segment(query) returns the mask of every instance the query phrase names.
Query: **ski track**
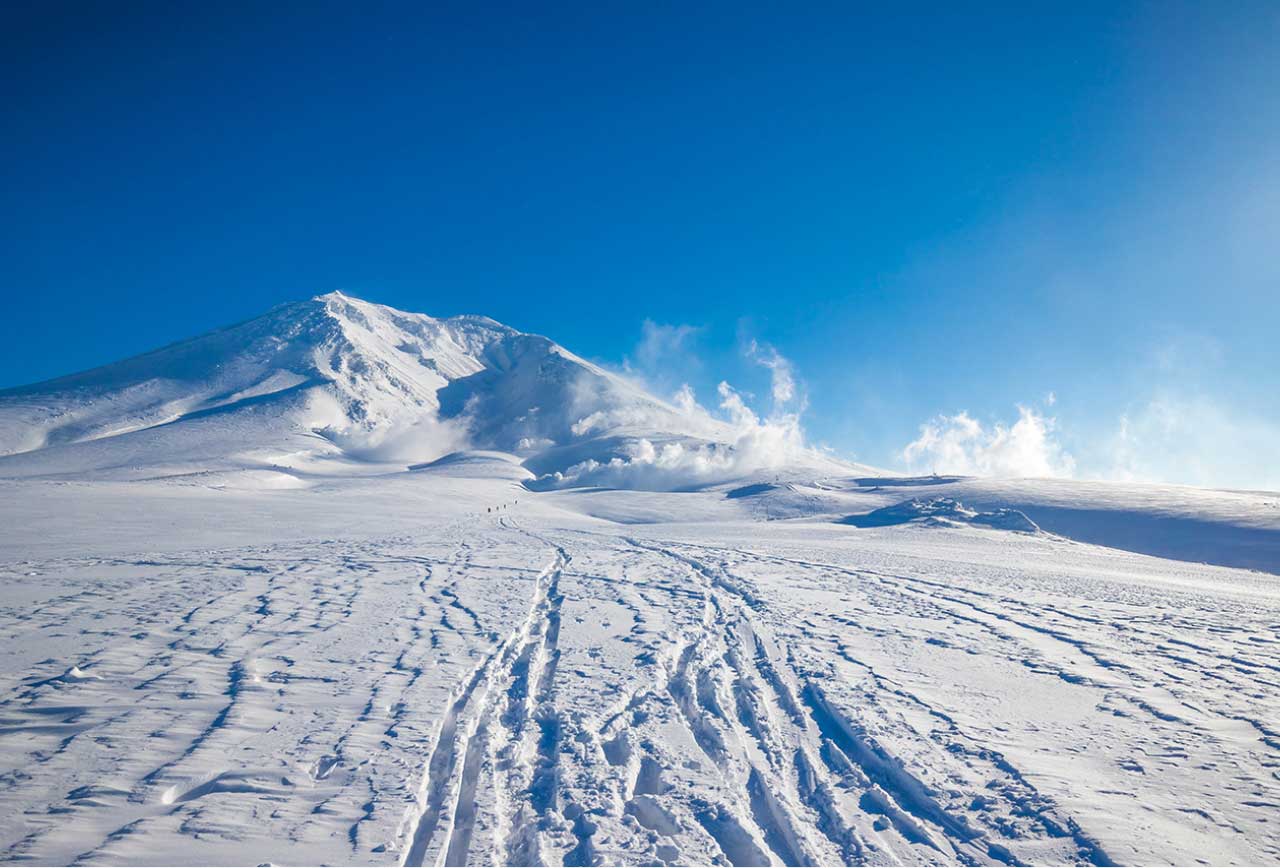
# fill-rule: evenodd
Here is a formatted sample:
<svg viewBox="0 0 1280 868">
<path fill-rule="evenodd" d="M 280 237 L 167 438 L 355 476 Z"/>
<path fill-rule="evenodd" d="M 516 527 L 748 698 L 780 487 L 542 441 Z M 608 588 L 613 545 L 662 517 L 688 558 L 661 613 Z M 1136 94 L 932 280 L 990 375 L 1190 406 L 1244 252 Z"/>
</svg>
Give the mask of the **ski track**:
<svg viewBox="0 0 1280 868">
<path fill-rule="evenodd" d="M 213 864 L 245 860 L 417 865 L 514 864 L 1090 864 L 1206 857 L 1229 863 L 1280 859 L 1274 812 L 1280 805 L 1280 730 L 1265 710 L 1280 707 L 1280 615 L 1266 603 L 1159 594 L 1112 579 L 1085 577 L 1066 590 L 1051 572 L 957 565 L 925 557 L 885 557 L 752 539 L 717 541 L 562 527 L 512 513 L 471 516 L 413 534 L 370 540 L 326 540 L 158 556 L 75 558 L 0 566 L 6 588 L 37 572 L 43 583 L 0 607 L 0 641 L 10 663 L 0 704 L 0 852 L 6 862 L 116 863 L 142 860 L 163 846 Z M 1099 782 L 1092 792 L 1069 774 L 1071 761 L 1091 762 Z M 1147 819 L 1140 833 L 1119 812 L 1092 807 L 1104 796 Z M 987 714 L 971 711 L 961 693 L 986 704 Z M 1007 704 L 1021 690 L 1035 707 Z M 1179 827 L 1188 837 L 1152 843 Z"/>
</svg>

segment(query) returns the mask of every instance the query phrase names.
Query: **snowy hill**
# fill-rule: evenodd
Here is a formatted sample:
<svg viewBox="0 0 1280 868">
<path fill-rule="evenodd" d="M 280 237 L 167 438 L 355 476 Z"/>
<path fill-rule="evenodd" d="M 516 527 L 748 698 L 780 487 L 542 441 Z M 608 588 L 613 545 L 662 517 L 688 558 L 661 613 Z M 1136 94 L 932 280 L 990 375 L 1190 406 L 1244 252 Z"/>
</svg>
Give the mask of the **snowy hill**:
<svg viewBox="0 0 1280 868">
<path fill-rule="evenodd" d="M 87 474 L 97 477 L 134 478 L 244 469 L 330 474 L 378 472 L 379 466 L 424 463 L 462 449 L 492 449 L 516 454 L 545 478 L 543 486 L 599 482 L 634 487 L 662 487 L 687 477 L 685 464 L 710 461 L 702 476 L 720 478 L 786 460 L 832 464 L 792 444 L 764 460 L 743 461 L 735 443 L 745 431 L 691 406 L 678 407 L 538 336 L 525 334 L 480 316 L 432 319 L 334 293 L 276 308 L 262 317 L 87 372 L 0 393 L 0 477 Z M 662 476 L 662 461 L 674 462 L 681 473 Z M 755 448 L 758 431 L 746 430 L 746 449 Z"/>
</svg>

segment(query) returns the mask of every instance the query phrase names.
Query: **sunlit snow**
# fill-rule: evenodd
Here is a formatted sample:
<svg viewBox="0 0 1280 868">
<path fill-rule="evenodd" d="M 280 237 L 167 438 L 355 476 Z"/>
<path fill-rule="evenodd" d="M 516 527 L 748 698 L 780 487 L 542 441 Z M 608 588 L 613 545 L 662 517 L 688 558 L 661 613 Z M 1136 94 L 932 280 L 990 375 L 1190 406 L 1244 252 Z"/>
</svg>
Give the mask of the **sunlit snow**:
<svg viewBox="0 0 1280 868">
<path fill-rule="evenodd" d="M 949 864 L 1276 863 L 1280 848 L 1280 494 L 1061 480 L 899 477 L 807 449 L 793 419 L 750 412 L 727 384 L 716 407 L 663 398 L 552 343 L 480 317 L 432 319 L 333 294 L 103 369 L 0 394 L 0 860 L 49 864 Z"/>
</svg>

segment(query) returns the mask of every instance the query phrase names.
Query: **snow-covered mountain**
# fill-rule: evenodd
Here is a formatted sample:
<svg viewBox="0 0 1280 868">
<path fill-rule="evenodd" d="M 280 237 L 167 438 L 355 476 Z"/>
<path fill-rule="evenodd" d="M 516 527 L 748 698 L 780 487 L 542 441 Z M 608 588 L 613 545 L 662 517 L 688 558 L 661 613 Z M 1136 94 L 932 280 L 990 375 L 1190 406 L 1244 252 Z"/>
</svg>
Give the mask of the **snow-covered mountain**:
<svg viewBox="0 0 1280 868">
<path fill-rule="evenodd" d="M 549 487 L 594 481 L 631 487 L 673 487 L 798 460 L 827 461 L 805 451 L 797 441 L 760 445 L 760 434 L 770 432 L 749 414 L 730 425 L 691 405 L 679 407 L 537 335 L 525 334 L 479 315 L 440 319 L 374 304 L 335 292 L 273 309 L 264 316 L 98 369 L 0 393 L 0 476 L 91 474 L 128 478 L 214 470 L 265 469 L 281 472 L 368 472 L 383 464 L 421 464 L 462 449 L 498 450 L 516 455 Z"/>
<path fill-rule="evenodd" d="M 546 340 L 479 317 L 432 319 L 333 294 L 93 371 L 0 394 L 0 864 L 741 865 L 1277 864 L 1276 805 L 1280 803 L 1280 494 L 1066 480 L 894 477 L 828 459 L 806 448 L 794 417 L 759 418 L 725 385 L 715 415 L 688 398 L 666 401 Z"/>
</svg>

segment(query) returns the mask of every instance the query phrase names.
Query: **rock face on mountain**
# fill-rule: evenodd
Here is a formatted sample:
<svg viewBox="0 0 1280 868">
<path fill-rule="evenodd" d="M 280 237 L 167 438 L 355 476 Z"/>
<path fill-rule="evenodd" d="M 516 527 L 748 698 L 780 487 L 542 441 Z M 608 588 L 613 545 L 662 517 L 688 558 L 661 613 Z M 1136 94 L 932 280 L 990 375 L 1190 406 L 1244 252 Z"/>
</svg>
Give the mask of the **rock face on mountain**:
<svg viewBox="0 0 1280 868">
<path fill-rule="evenodd" d="M 680 409 L 540 336 L 522 333 L 482 316 L 439 319 L 370 303 L 337 292 L 275 308 L 264 316 L 97 369 L 0 393 L 0 476 L 91 474 L 126 478 L 241 467 L 271 467 L 314 472 L 372 472 L 380 464 L 422 463 L 459 449 L 491 449 L 515 454 L 545 476 L 585 462 L 629 461 L 632 453 L 675 442 L 683 448 L 732 450 L 733 430 L 705 414 Z"/>
</svg>

